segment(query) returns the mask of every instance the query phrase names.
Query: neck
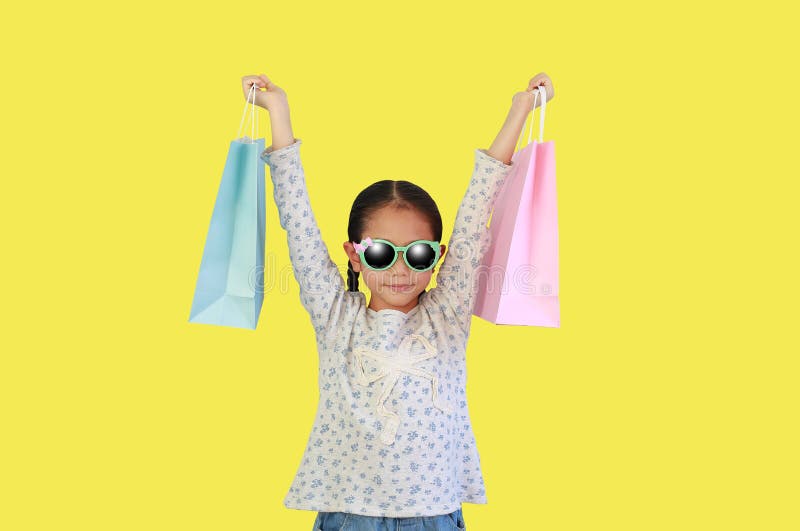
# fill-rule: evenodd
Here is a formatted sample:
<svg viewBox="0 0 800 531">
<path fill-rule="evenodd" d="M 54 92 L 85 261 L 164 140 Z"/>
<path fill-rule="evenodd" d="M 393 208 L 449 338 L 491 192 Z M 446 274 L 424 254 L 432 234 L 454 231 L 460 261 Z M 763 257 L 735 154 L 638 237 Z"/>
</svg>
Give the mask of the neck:
<svg viewBox="0 0 800 531">
<path fill-rule="evenodd" d="M 367 307 L 375 311 L 379 311 L 385 309 L 391 309 L 400 311 L 404 313 L 408 313 L 419 304 L 419 301 L 424 291 L 414 300 L 410 301 L 407 305 L 399 306 L 391 305 L 380 299 L 375 298 L 371 298 Z"/>
</svg>

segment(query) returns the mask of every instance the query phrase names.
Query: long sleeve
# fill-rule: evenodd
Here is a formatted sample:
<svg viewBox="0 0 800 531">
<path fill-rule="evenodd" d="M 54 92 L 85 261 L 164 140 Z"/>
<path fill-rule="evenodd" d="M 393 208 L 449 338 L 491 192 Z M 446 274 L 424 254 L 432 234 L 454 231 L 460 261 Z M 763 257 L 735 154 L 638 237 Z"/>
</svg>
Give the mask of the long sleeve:
<svg viewBox="0 0 800 531">
<path fill-rule="evenodd" d="M 265 149 L 260 156 L 269 167 L 274 189 L 274 199 L 278 210 L 281 227 L 286 231 L 290 258 L 294 275 L 299 285 L 301 303 L 309 314 L 318 337 L 323 337 L 325 331 L 334 326 L 344 295 L 345 286 L 338 269 L 331 259 L 311 207 L 299 150 L 302 141 L 296 138 L 294 143 L 276 150 L 271 146 Z"/>
<path fill-rule="evenodd" d="M 476 272 L 490 244 L 490 233 L 487 224 L 497 196 L 515 163 L 507 164 L 488 155 L 485 150 L 476 149 L 473 174 L 459 207 L 446 253 L 437 277 L 437 286 L 430 292 L 434 298 L 450 306 L 461 330 L 468 333 L 477 290 L 477 279 Z"/>
</svg>

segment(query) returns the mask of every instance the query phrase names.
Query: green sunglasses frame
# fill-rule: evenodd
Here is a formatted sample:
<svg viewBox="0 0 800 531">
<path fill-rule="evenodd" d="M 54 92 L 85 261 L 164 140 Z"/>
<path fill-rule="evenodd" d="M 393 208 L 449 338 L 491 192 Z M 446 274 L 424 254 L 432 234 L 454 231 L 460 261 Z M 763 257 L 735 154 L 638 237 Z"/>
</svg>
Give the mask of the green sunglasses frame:
<svg viewBox="0 0 800 531">
<path fill-rule="evenodd" d="M 373 271 L 384 271 L 391 268 L 396 262 L 399 255 L 399 251 L 403 251 L 403 259 L 408 267 L 415 272 L 424 272 L 429 270 L 436 266 L 441 255 L 441 248 L 439 242 L 427 240 L 417 240 L 410 243 L 406 246 L 397 246 L 388 240 L 380 239 L 372 239 L 373 243 L 379 242 L 387 244 L 394 249 L 395 253 L 394 257 L 390 264 L 384 268 L 376 268 L 367 263 L 364 257 L 364 252 L 367 250 L 357 252 L 363 265 Z M 425 243 L 431 245 L 435 251 L 435 257 L 431 266 L 424 269 L 419 269 L 415 268 L 408 263 L 407 256 L 405 251 L 414 245 L 421 243 Z M 365 245 L 366 240 L 361 240 L 360 245 Z"/>
</svg>

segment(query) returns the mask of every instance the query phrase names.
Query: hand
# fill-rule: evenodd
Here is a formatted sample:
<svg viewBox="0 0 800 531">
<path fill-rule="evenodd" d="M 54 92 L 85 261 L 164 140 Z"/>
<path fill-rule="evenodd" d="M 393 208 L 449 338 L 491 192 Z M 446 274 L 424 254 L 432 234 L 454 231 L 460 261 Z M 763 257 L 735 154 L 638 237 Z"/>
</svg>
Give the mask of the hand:
<svg viewBox="0 0 800 531">
<path fill-rule="evenodd" d="M 516 93 L 512 98 L 512 105 L 524 109 L 525 113 L 530 112 L 534 109 L 534 100 L 536 100 L 536 107 L 541 106 L 542 102 L 541 96 L 536 97 L 539 91 L 537 87 L 542 86 L 545 88 L 546 98 L 546 103 L 554 98 L 554 90 L 552 82 L 548 75 L 542 72 L 533 77 L 529 82 L 527 91 Z"/>
<path fill-rule="evenodd" d="M 244 96 L 247 102 L 252 102 L 252 98 L 249 94 L 253 85 L 256 84 L 255 97 L 255 104 L 269 111 L 273 110 L 280 105 L 288 104 L 288 99 L 286 93 L 279 87 L 270 81 L 266 75 L 263 74 L 259 75 L 250 75 L 242 77 L 242 85 Z M 262 92 L 259 88 L 266 88 Z"/>
</svg>

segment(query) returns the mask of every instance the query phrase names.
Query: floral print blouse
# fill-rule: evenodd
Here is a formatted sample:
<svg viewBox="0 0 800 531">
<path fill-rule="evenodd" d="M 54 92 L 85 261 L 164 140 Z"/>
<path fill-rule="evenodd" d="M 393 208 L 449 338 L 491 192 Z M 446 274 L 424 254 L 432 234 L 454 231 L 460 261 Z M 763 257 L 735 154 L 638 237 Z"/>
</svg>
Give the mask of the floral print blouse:
<svg viewBox="0 0 800 531">
<path fill-rule="evenodd" d="M 309 315 L 315 333 L 319 359 L 319 404 L 305 451 L 284 501 L 286 508 L 390 517 L 433 516 L 458 510 L 462 502 L 487 504 L 480 462 L 466 401 L 466 350 L 477 283 L 473 276 L 488 248 L 490 236 L 487 224 L 496 196 L 514 163 L 507 164 L 488 155 L 484 150 L 476 149 L 473 173 L 459 207 L 445 257 L 438 267 L 437 286 L 422 293 L 417 306 L 407 313 L 395 309 L 372 310 L 363 292 L 349 292 L 323 241 L 310 204 L 300 153 L 301 140 L 295 138 L 295 143 L 274 151 L 271 145 L 259 155 L 269 166 L 281 227 L 286 231 L 291 262 L 300 291 L 300 300 Z"/>
</svg>

